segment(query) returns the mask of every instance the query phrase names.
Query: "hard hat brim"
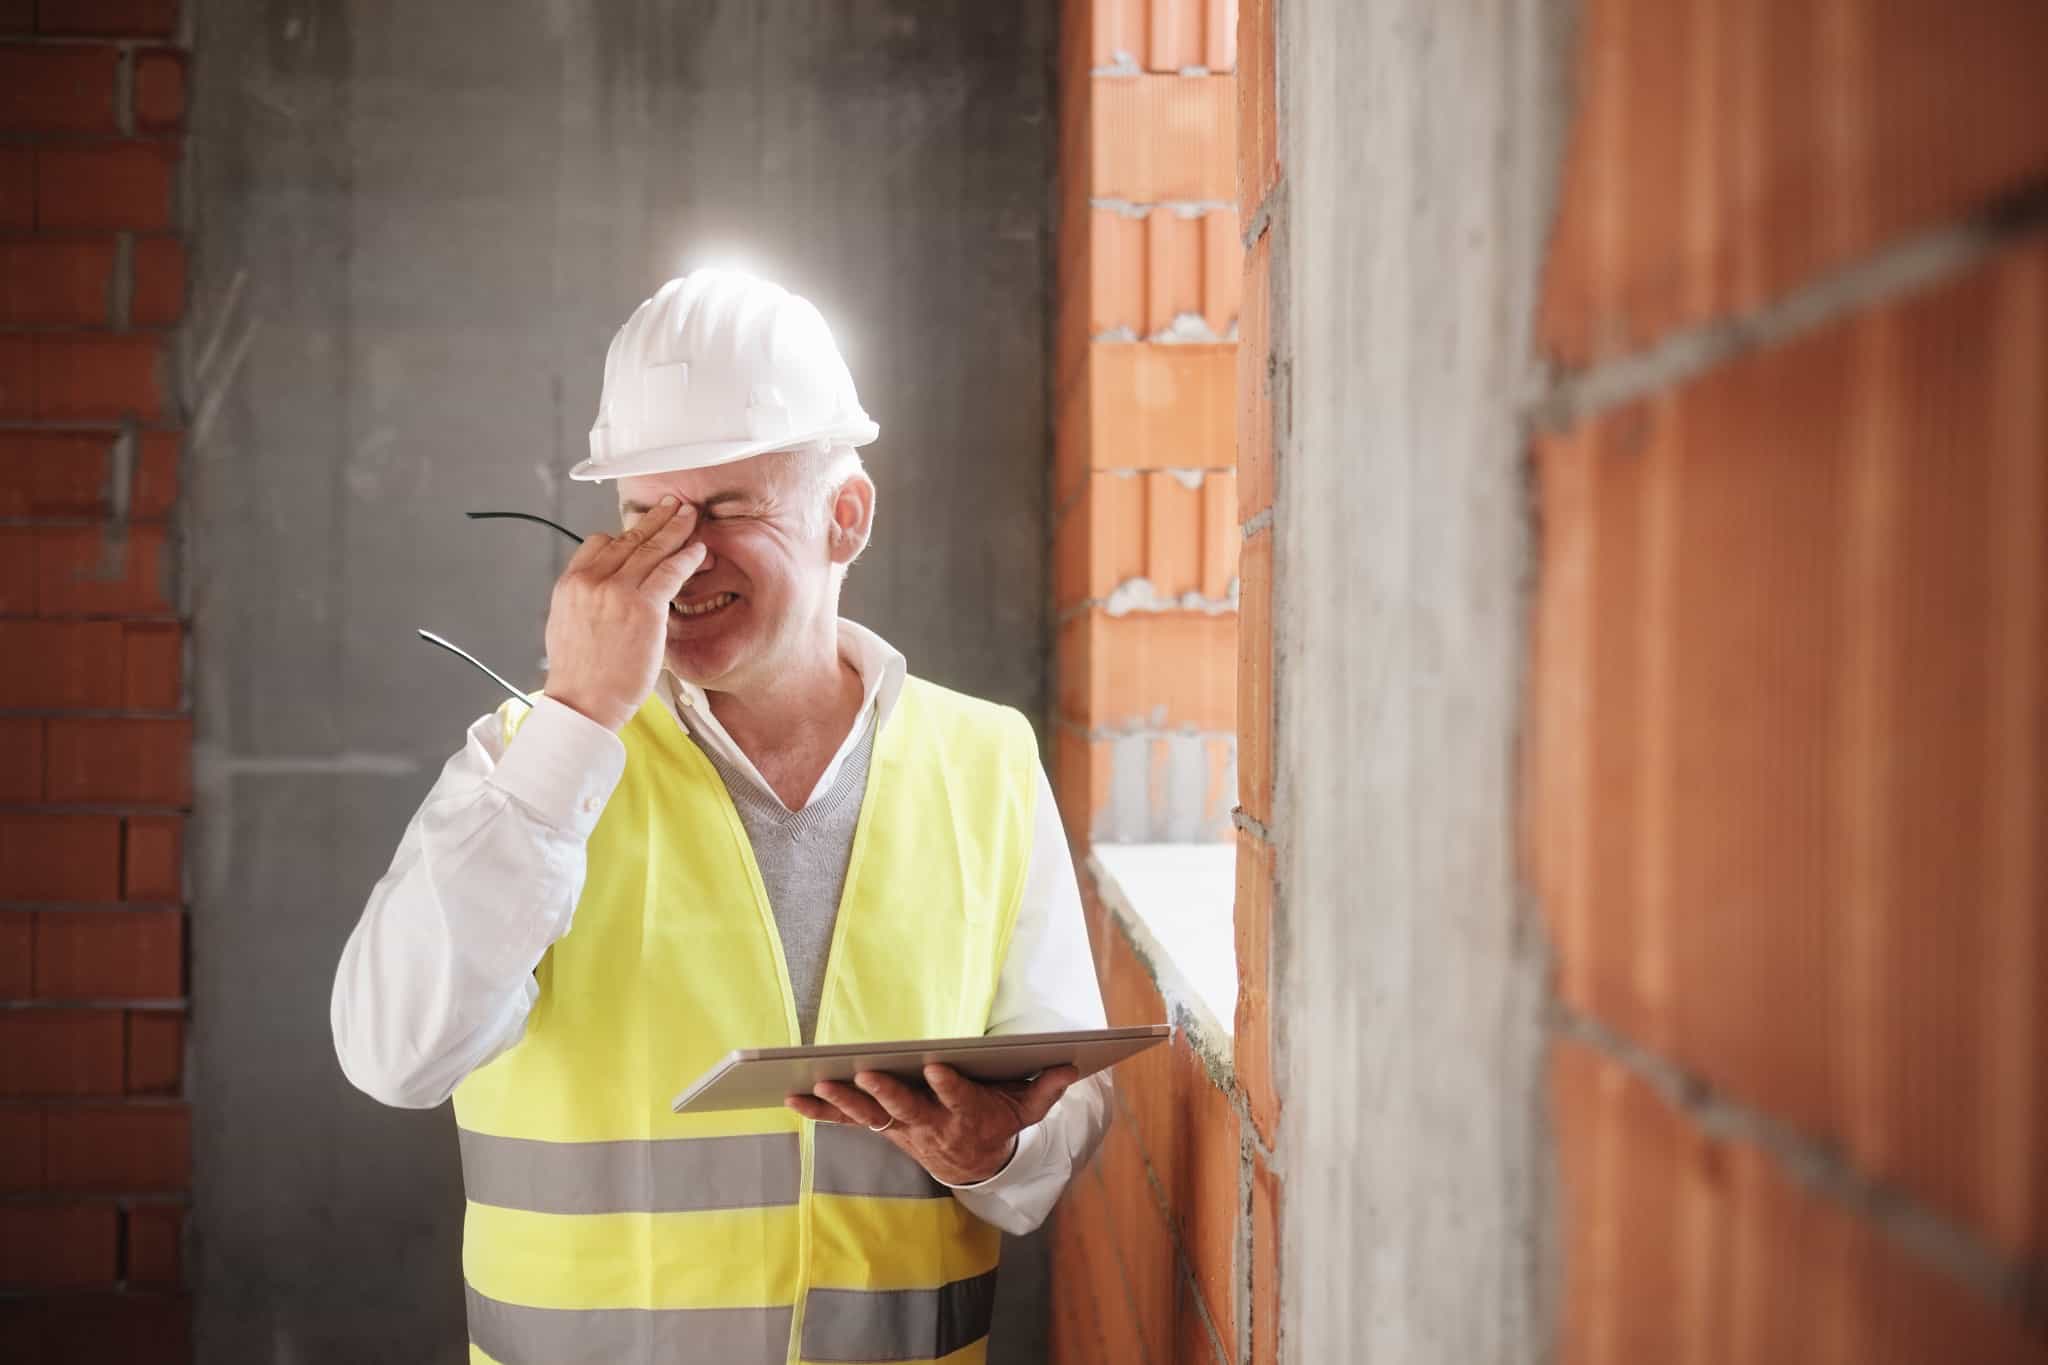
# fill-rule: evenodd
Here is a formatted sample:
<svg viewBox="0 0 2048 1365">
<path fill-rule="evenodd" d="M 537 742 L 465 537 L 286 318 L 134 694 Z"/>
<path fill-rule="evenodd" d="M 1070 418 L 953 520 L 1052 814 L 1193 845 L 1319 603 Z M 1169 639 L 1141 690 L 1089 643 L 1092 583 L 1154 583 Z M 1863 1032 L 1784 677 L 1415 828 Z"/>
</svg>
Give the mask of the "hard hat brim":
<svg viewBox="0 0 2048 1365">
<path fill-rule="evenodd" d="M 570 470 L 572 481 L 599 482 L 621 478 L 715 467 L 764 454 L 794 449 L 821 442 L 859 446 L 869 444 L 879 437 L 879 427 L 872 421 L 852 426 L 843 423 L 763 440 L 682 444 L 645 449 L 603 463 L 589 457 Z"/>
</svg>

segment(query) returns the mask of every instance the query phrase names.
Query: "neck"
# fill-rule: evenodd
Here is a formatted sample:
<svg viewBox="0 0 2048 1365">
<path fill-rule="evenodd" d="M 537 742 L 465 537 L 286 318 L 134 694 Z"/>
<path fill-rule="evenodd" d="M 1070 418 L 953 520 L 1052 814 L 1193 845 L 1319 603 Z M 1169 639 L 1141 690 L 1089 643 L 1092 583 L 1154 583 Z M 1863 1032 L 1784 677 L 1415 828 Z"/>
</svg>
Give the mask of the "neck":
<svg viewBox="0 0 2048 1365">
<path fill-rule="evenodd" d="M 865 689 L 857 672 L 839 653 L 837 624 L 835 619 L 809 635 L 800 649 L 778 660 L 775 667 L 737 690 L 706 691 L 707 701 L 722 726 L 740 748 L 758 763 L 763 754 L 788 751 L 827 741 L 836 746 L 851 727 Z"/>
</svg>

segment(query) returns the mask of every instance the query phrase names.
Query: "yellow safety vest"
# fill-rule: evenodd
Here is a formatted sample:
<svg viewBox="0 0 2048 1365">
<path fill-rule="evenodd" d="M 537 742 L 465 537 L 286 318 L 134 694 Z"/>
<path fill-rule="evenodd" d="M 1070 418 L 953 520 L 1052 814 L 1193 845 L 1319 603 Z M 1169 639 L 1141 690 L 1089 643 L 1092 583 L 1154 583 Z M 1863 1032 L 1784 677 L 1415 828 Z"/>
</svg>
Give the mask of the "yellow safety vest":
<svg viewBox="0 0 2048 1365">
<path fill-rule="evenodd" d="M 797 1044 L 796 1007 L 775 923 L 742 822 L 715 771 L 662 700 L 650 698 L 623 731 L 627 767 L 589 841 L 587 879 L 570 929 L 534 970 L 540 991 L 519 1044 L 467 1078 L 454 1093 L 468 1201 L 463 1249 L 472 1361 L 509 1365 L 636 1365 L 984 1361 L 1000 1236 L 894 1146 L 858 1127 L 812 1124 L 784 1108 L 678 1117 L 671 1099 L 733 1048 Z M 815 1037 L 821 1044 L 979 1034 L 985 1030 L 1026 873 L 1037 793 L 1035 737 L 1020 714 L 911 678 L 877 737 L 826 970 Z"/>
</svg>

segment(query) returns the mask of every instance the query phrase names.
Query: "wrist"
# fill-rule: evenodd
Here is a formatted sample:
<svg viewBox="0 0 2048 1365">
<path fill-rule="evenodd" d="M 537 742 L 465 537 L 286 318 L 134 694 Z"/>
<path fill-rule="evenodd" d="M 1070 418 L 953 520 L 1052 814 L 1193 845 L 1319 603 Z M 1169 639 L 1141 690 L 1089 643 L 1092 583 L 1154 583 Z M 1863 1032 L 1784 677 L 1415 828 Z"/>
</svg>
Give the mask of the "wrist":
<svg viewBox="0 0 2048 1365">
<path fill-rule="evenodd" d="M 1019 1138 L 1014 1134 L 1009 1141 L 1000 1159 L 985 1171 L 969 1174 L 969 1178 L 959 1183 L 964 1186 L 983 1184 L 1002 1174 L 1014 1160 L 1019 1146 Z"/>
<path fill-rule="evenodd" d="M 631 718 L 636 708 L 596 703 L 573 690 L 561 691 L 550 685 L 546 690 L 548 696 L 593 722 L 617 735 Z"/>
</svg>

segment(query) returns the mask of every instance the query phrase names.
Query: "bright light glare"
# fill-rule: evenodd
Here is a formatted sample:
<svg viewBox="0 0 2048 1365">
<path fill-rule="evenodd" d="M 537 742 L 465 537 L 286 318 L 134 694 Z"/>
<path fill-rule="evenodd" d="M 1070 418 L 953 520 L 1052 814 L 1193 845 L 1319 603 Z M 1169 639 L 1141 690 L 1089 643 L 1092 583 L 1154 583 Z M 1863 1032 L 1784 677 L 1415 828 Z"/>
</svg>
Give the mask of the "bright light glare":
<svg viewBox="0 0 2048 1365">
<path fill-rule="evenodd" d="M 741 252 L 724 249 L 714 249 L 707 251 L 692 252 L 684 262 L 681 274 L 687 274 L 702 269 L 718 269 L 747 275 L 762 279 L 774 279 L 773 275 L 760 267 L 753 259 Z"/>
</svg>

